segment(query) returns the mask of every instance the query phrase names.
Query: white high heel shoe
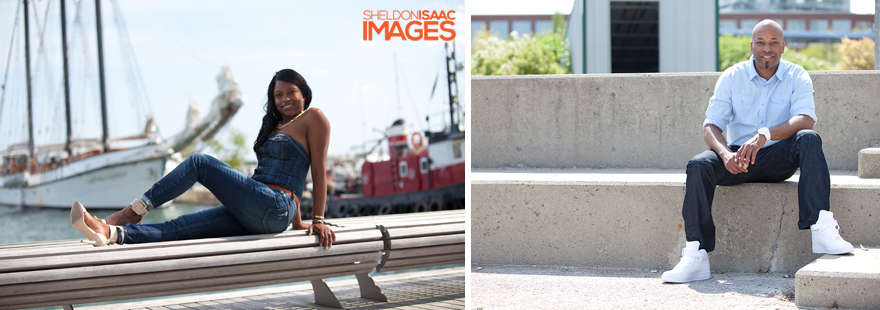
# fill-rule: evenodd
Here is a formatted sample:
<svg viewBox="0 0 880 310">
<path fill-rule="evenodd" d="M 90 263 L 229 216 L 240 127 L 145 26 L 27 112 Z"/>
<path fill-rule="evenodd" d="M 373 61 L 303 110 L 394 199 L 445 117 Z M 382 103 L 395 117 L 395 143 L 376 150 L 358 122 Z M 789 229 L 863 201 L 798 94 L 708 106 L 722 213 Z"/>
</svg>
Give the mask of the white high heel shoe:
<svg viewBox="0 0 880 310">
<path fill-rule="evenodd" d="M 117 239 L 116 230 L 114 226 L 108 225 L 110 232 L 110 237 L 109 239 L 102 235 L 97 233 L 86 225 L 84 219 L 86 210 L 82 204 L 77 201 L 72 206 L 70 217 L 72 226 L 88 238 L 88 240 L 81 240 L 81 242 L 92 244 L 93 246 L 98 247 L 116 243 Z"/>
</svg>

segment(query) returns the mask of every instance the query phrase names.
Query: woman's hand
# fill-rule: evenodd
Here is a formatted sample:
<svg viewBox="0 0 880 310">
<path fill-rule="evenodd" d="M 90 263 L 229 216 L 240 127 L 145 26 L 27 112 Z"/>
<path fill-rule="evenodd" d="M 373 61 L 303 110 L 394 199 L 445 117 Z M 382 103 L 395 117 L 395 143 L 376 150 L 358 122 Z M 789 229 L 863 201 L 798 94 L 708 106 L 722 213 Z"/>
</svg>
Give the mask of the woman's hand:
<svg viewBox="0 0 880 310">
<path fill-rule="evenodd" d="M 309 226 L 307 231 L 307 235 L 312 235 L 313 233 L 319 237 L 319 245 L 325 248 L 325 250 L 331 248 L 332 244 L 336 240 L 336 236 L 334 232 L 328 227 L 323 223 L 314 223 Z"/>
</svg>

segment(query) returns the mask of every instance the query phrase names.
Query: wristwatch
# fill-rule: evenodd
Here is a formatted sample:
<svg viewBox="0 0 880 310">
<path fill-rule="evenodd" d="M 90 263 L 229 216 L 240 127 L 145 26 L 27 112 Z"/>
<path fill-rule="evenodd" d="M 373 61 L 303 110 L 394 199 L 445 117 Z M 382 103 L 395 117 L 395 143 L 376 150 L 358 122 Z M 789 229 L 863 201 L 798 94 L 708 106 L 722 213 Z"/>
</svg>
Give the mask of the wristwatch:
<svg viewBox="0 0 880 310">
<path fill-rule="evenodd" d="M 763 127 L 759 129 L 758 128 L 758 133 L 762 135 L 766 138 L 766 142 L 772 141 L 771 140 L 771 135 L 768 127 Z"/>
</svg>

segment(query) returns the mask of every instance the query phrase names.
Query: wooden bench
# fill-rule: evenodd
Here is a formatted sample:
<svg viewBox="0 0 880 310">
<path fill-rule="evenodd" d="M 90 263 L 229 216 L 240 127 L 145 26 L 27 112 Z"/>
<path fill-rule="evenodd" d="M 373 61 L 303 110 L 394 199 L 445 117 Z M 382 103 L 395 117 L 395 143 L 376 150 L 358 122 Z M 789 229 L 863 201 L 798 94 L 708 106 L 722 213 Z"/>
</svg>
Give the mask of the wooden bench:
<svg viewBox="0 0 880 310">
<path fill-rule="evenodd" d="M 415 232 L 416 227 L 401 228 L 402 222 L 425 223 L 426 229 L 436 232 L 454 217 L 459 218 L 463 232 L 464 210 L 415 214 L 415 218 L 404 219 L 400 216 L 355 218 L 336 221 L 337 240 L 331 249 L 327 250 L 317 246 L 317 237 L 304 235 L 304 231 L 288 231 L 274 235 L 258 235 L 165 242 L 94 248 L 77 240 L 52 241 L 21 244 L 0 245 L 0 309 L 10 309 L 64 305 L 69 308 L 76 304 L 216 291 L 286 283 L 310 280 L 314 289 L 316 303 L 327 306 L 342 307 L 323 279 L 334 277 L 356 275 L 361 287 L 361 297 L 381 301 L 388 301 L 368 275 L 373 269 L 391 259 L 389 249 L 391 232 L 404 231 L 415 239 L 423 238 L 420 248 L 431 248 L 425 238 L 431 238 Z M 406 264 L 400 266 L 423 266 L 424 262 L 417 264 Z M 458 263 L 464 263 L 463 252 Z"/>
<path fill-rule="evenodd" d="M 333 223 L 339 223 L 346 226 L 354 226 L 380 222 L 379 228 L 383 233 L 386 243 L 383 249 L 384 253 L 382 260 L 377 268 L 377 272 L 411 269 L 464 263 L 466 242 L 464 210 L 453 210 L 436 212 L 399 214 L 338 219 L 332 219 Z"/>
<path fill-rule="evenodd" d="M 447 217 L 445 218 L 421 219 L 410 219 L 396 223 L 385 224 L 381 228 L 387 242 L 384 248 L 384 254 L 382 260 L 377 268 L 378 272 L 438 266 L 461 263 L 465 262 L 465 223 L 463 217 Z"/>
</svg>

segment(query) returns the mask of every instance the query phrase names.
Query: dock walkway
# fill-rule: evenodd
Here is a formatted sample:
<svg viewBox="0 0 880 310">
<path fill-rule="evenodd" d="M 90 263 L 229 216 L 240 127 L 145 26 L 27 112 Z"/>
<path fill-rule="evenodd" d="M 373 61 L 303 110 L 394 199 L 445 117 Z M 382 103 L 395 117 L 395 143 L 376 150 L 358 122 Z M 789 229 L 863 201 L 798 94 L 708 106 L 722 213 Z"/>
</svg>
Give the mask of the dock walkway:
<svg viewBox="0 0 880 310">
<path fill-rule="evenodd" d="M 454 267 L 421 271 L 380 275 L 375 276 L 374 280 L 388 298 L 389 302 L 379 302 L 361 298 L 356 278 L 327 282 L 345 309 L 465 309 L 465 267 Z M 166 298 L 91 306 L 79 306 L 75 308 L 93 310 L 114 309 L 335 309 L 314 304 L 314 293 L 310 284 L 306 282 L 301 284 L 250 289 L 227 292 L 209 293 L 190 296 Z"/>
</svg>

